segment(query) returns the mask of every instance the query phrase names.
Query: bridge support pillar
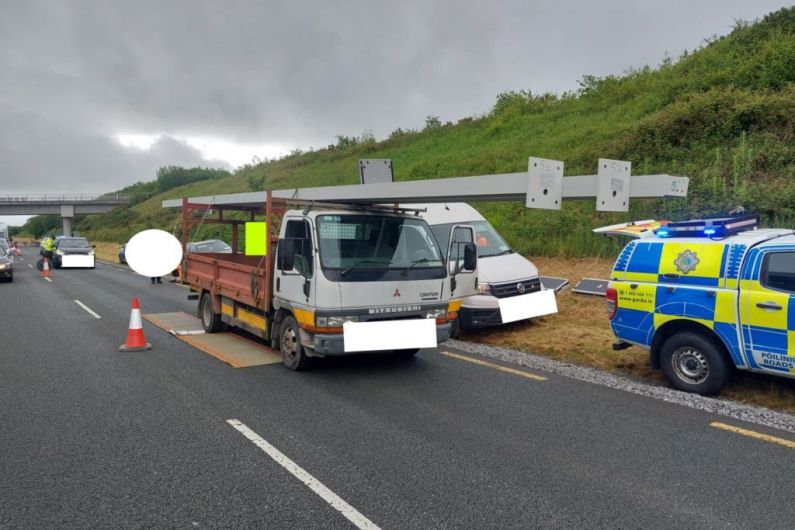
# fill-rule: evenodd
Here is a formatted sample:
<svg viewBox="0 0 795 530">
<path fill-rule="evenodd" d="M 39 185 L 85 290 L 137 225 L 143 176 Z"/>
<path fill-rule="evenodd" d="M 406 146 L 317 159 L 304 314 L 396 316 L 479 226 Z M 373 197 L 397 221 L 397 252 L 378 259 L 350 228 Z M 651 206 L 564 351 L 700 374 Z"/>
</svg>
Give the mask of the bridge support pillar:
<svg viewBox="0 0 795 530">
<path fill-rule="evenodd" d="M 72 223 L 74 215 L 74 205 L 61 205 L 61 211 L 63 231 L 63 235 L 66 237 L 72 237 Z"/>
</svg>

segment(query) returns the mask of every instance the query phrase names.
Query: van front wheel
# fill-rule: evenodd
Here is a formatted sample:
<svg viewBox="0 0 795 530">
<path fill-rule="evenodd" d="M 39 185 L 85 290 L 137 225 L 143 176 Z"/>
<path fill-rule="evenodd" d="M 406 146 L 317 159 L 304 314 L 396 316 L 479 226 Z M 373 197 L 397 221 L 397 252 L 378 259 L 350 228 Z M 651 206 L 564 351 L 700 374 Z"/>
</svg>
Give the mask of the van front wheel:
<svg viewBox="0 0 795 530">
<path fill-rule="evenodd" d="M 692 332 L 680 332 L 668 338 L 662 347 L 660 354 L 660 360 L 663 372 L 672 385 L 681 390 L 706 395 L 715 394 L 728 383 L 731 376 L 731 371 L 726 359 L 718 345 L 708 338 L 700 334 Z"/>
</svg>

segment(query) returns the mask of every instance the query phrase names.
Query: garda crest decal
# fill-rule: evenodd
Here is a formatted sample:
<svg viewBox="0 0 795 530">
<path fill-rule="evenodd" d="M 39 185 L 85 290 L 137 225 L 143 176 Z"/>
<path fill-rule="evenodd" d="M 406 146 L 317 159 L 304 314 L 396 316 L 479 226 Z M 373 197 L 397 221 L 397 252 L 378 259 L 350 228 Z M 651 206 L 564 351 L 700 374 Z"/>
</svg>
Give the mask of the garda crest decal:
<svg viewBox="0 0 795 530">
<path fill-rule="evenodd" d="M 675 266 L 681 273 L 686 274 L 693 271 L 700 262 L 696 254 L 690 250 L 686 250 L 678 255 L 674 262 Z"/>
</svg>

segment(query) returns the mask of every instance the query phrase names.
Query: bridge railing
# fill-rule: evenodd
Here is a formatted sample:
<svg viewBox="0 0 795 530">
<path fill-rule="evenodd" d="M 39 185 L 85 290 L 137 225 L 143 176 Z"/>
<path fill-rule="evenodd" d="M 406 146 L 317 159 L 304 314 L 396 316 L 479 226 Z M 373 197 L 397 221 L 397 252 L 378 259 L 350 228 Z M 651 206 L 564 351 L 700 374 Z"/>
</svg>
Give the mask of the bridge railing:
<svg viewBox="0 0 795 530">
<path fill-rule="evenodd" d="M 81 193 L 40 194 L 6 195 L 0 195 L 0 203 L 52 202 L 65 202 L 69 203 L 92 202 L 97 202 L 102 201 L 123 203 L 128 202 L 132 199 L 132 195 L 115 192 L 109 193 L 101 193 L 97 194 Z"/>
</svg>

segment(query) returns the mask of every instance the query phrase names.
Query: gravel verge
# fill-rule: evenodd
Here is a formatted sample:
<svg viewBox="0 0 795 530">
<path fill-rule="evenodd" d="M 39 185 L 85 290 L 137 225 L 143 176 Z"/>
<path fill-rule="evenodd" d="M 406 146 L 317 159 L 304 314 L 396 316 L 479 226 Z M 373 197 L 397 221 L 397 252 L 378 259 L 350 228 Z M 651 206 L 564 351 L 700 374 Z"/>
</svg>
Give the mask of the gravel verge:
<svg viewBox="0 0 795 530">
<path fill-rule="evenodd" d="M 795 433 L 795 415 L 770 410 L 765 408 L 739 403 L 718 398 L 701 396 L 646 382 L 639 381 L 628 377 L 593 368 L 555 360 L 516 350 L 500 347 L 451 339 L 446 343 L 450 346 L 471 353 L 485 356 L 510 363 L 628 392 L 756 424 Z"/>
</svg>

